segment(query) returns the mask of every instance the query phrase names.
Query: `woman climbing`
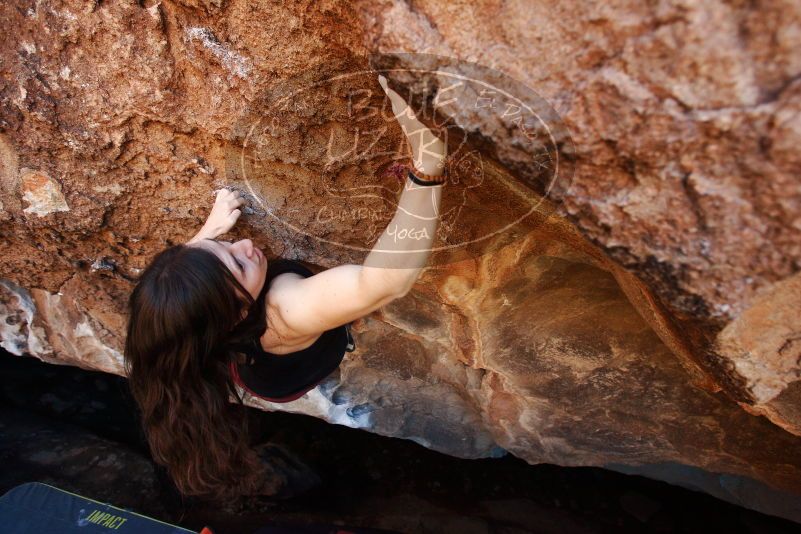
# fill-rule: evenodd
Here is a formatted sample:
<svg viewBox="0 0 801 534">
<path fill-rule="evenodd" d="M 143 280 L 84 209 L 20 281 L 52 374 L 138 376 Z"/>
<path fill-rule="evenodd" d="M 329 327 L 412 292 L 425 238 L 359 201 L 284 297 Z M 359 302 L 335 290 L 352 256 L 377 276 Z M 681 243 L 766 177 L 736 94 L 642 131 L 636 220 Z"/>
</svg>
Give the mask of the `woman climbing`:
<svg viewBox="0 0 801 534">
<path fill-rule="evenodd" d="M 143 429 L 155 461 L 164 466 L 181 494 L 223 499 L 255 493 L 268 486 L 265 467 L 249 443 L 246 411 L 228 402 L 231 394 L 242 404 L 236 385 L 271 402 L 287 402 L 302 396 L 337 369 L 346 352 L 355 349 L 349 323 L 408 293 L 426 263 L 437 228 L 442 186 L 447 178 L 446 145 L 417 119 L 408 104 L 379 77 L 379 82 L 390 99 L 393 112 L 407 137 L 413 151 L 414 171 L 409 171 L 396 213 L 362 265 L 342 265 L 314 274 L 298 262 L 282 259 L 268 261 L 248 238 L 233 243 L 215 239 L 234 227 L 244 201 L 237 192 L 221 189 L 207 221 L 191 241 L 162 250 L 142 273 L 130 297 L 125 362 L 131 392 L 140 410 Z M 398 239 L 398 229 L 415 229 L 415 239 Z"/>
</svg>

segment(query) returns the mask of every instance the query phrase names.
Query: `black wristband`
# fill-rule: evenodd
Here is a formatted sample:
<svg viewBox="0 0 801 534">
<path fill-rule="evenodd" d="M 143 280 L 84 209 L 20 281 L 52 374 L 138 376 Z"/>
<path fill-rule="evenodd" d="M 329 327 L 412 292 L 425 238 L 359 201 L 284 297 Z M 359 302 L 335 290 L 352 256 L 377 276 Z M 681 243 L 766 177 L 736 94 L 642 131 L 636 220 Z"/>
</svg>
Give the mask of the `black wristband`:
<svg viewBox="0 0 801 534">
<path fill-rule="evenodd" d="M 447 178 L 446 176 L 443 176 L 441 180 L 423 180 L 416 176 L 412 170 L 408 170 L 408 176 L 415 184 L 423 186 L 431 186 L 442 185 L 446 182 Z"/>
</svg>

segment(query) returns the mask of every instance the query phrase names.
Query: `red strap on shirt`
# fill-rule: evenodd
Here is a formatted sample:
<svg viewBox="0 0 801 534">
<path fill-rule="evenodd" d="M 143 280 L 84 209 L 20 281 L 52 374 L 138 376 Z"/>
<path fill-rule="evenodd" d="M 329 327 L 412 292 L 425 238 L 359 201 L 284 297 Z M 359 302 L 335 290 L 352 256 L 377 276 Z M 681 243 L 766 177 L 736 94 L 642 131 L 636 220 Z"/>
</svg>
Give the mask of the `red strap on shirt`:
<svg viewBox="0 0 801 534">
<path fill-rule="evenodd" d="M 288 396 L 276 398 L 274 397 L 267 397 L 259 394 L 247 387 L 241 379 L 236 363 L 233 359 L 229 364 L 229 366 L 233 380 L 237 384 L 252 395 L 271 402 L 281 403 L 290 402 L 298 399 L 317 386 L 320 382 L 315 383 L 301 391 Z"/>
</svg>

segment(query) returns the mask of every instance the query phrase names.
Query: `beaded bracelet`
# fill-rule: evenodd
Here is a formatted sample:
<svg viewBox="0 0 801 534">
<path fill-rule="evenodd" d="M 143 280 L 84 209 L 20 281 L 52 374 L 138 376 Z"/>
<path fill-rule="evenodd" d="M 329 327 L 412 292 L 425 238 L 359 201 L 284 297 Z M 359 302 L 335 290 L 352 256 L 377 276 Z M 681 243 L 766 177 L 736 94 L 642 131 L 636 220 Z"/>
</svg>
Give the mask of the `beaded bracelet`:
<svg viewBox="0 0 801 534">
<path fill-rule="evenodd" d="M 416 174 L 410 169 L 408 172 L 408 176 L 415 184 L 423 186 L 430 186 L 443 185 L 447 181 L 448 173 L 447 166 L 444 171 L 443 175 L 439 176 L 428 175 L 421 173 Z"/>
</svg>

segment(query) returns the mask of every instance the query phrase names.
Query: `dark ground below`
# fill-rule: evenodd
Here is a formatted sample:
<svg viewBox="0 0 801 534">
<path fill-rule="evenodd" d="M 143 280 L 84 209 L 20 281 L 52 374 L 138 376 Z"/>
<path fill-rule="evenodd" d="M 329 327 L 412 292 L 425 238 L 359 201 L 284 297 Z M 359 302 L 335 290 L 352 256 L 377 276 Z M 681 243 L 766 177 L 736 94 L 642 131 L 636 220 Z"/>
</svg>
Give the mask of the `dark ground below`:
<svg viewBox="0 0 801 534">
<path fill-rule="evenodd" d="M 289 476 L 294 496 L 282 499 L 254 497 L 235 507 L 215 507 L 180 497 L 151 458 L 139 432 L 133 402 L 122 377 L 68 367 L 45 364 L 33 358 L 17 358 L 0 349 L 0 494 L 23 482 L 40 481 L 77 494 L 197 531 L 208 525 L 218 534 L 251 534 L 267 523 L 288 524 L 328 523 L 409 532 L 461 533 L 584 532 L 689 532 L 708 531 L 770 533 L 801 532 L 799 524 L 748 510 L 703 494 L 642 477 L 625 475 L 598 468 L 570 468 L 543 464 L 532 466 L 510 455 L 499 459 L 463 460 L 436 453 L 407 440 L 383 437 L 305 416 L 249 410 L 261 429 L 259 442 L 275 464 Z"/>
</svg>

